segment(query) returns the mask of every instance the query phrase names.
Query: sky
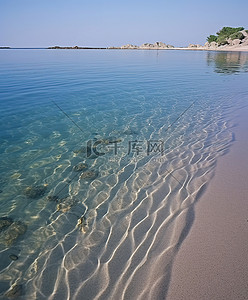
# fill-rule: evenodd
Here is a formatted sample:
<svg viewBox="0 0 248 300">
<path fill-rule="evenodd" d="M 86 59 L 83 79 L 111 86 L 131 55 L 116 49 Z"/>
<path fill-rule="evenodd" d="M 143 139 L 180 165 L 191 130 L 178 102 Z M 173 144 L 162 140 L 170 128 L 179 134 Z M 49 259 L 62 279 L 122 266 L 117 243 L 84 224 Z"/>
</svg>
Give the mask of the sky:
<svg viewBox="0 0 248 300">
<path fill-rule="evenodd" d="M 186 46 L 190 43 L 205 44 L 207 35 L 214 34 L 224 26 L 238 27 L 242 26 L 248 29 L 248 0 L 169 0 L 93 0 L 0 0 L 0 46 L 21 47 L 45 47 L 58 45 L 63 46 L 87 46 L 98 47 L 121 46 L 128 43 L 138 45 L 147 42 L 152 43 L 159 41 L 176 46 Z"/>
</svg>

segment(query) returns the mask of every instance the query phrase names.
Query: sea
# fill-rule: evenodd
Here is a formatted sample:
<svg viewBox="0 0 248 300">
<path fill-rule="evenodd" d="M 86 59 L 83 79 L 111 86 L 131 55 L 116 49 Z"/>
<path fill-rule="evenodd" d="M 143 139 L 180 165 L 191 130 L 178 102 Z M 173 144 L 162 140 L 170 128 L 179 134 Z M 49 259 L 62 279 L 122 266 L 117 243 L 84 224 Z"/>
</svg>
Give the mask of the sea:
<svg viewBox="0 0 248 300">
<path fill-rule="evenodd" d="M 194 221 L 194 207 L 214 176 L 219 157 L 225 155 L 235 142 L 234 128 L 239 125 L 235 119 L 248 103 L 248 52 L 162 50 L 83 50 L 5 49 L 0 51 L 0 284 L 0 299 L 51 299 L 118 300 L 165 299 L 169 284 L 173 259 L 188 233 Z"/>
</svg>

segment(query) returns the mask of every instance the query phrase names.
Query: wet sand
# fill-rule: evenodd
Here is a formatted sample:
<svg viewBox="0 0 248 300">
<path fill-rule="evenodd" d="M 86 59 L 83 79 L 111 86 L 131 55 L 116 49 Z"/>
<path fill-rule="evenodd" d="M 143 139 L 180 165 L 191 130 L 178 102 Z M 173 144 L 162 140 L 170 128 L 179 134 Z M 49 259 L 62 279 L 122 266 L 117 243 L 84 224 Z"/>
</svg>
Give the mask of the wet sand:
<svg viewBox="0 0 248 300">
<path fill-rule="evenodd" d="M 200 200 L 196 205 L 195 212 L 195 220 L 191 229 L 187 237 L 183 243 L 173 263 L 171 280 L 166 300 L 176 300 L 185 299 L 190 300 L 203 299 L 231 299 L 248 299 L 248 194 L 248 185 L 247 181 L 248 175 L 248 123 L 247 119 L 248 113 L 248 108 L 239 113 L 237 124 L 234 130 L 236 140 L 229 153 L 218 160 L 216 173 L 207 190 Z"/>
</svg>

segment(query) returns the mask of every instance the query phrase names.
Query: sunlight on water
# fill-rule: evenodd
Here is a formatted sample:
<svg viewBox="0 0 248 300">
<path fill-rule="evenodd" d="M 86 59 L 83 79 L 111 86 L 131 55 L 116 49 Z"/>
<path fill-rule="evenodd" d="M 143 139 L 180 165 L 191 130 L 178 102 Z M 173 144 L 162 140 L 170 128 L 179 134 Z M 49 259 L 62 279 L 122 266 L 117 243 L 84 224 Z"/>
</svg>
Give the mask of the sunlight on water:
<svg viewBox="0 0 248 300">
<path fill-rule="evenodd" d="M 12 286 L 12 292 L 22 294 L 25 299 L 83 299 L 116 299 L 151 299 L 161 288 L 166 294 L 166 281 L 169 277 L 172 260 L 190 225 L 189 221 L 193 206 L 200 197 L 214 173 L 217 158 L 227 152 L 234 139 L 232 132 L 234 114 L 246 104 L 248 92 L 247 85 L 248 53 L 231 53 L 168 51 L 93 51 L 5 50 L 0 53 L 1 68 L 0 73 L 1 112 L 0 151 L 1 155 L 0 176 L 0 286 L 2 295 Z"/>
</svg>

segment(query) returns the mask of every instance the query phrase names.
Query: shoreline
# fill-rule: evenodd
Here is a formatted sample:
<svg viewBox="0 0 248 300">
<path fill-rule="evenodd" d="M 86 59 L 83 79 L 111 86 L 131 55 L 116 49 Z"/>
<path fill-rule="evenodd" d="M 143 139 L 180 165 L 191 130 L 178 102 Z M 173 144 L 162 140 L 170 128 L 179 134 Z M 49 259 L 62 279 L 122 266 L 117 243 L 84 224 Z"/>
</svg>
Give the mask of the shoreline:
<svg viewBox="0 0 248 300">
<path fill-rule="evenodd" d="M 218 49 L 219 48 L 215 49 L 211 49 L 197 48 L 174 48 L 174 50 L 185 50 L 202 51 L 214 51 L 229 52 L 229 51 L 236 52 L 248 52 L 248 46 L 244 46 L 246 47 L 231 47 L 227 48 L 229 47 L 223 48 L 225 47 Z"/>
<path fill-rule="evenodd" d="M 235 52 L 233 51 L 237 52 L 241 52 L 240 51 L 244 52 L 248 52 L 248 46 L 243 46 L 245 47 L 226 47 L 214 49 L 198 48 L 186 48 L 188 47 L 182 48 L 174 48 L 174 50 L 185 50 L 202 51 L 217 51 L 228 52 L 230 51 Z"/>
<path fill-rule="evenodd" d="M 123 50 L 121 51 L 126 50 L 131 51 L 129 50 L 142 51 L 142 50 L 149 51 L 158 51 L 163 50 L 161 51 L 168 50 L 177 50 L 198 51 L 211 51 L 232 52 L 248 52 L 248 46 L 240 47 L 235 47 L 229 46 L 231 47 L 226 47 L 213 49 L 209 48 L 210 49 L 204 48 L 192 48 L 184 47 L 164 48 L 131 48 L 111 47 L 80 47 L 74 48 L 76 47 L 71 47 L 47 48 L 22 48 L 0 47 L 0 50 Z"/>
<path fill-rule="evenodd" d="M 247 242 L 248 220 L 248 205 L 247 200 L 248 188 L 246 178 L 248 178 L 248 159 L 247 155 L 248 145 L 248 125 L 247 121 L 248 107 L 239 111 L 238 115 L 235 119 L 237 125 L 234 129 L 236 139 L 234 143 L 230 148 L 230 152 L 218 160 L 215 175 L 202 197 L 195 207 L 195 219 L 188 235 L 179 250 L 173 262 L 170 282 L 166 298 L 168 300 L 182 299 L 192 300 L 199 299 L 203 300 L 214 299 L 246 299 L 248 292 L 247 280 L 248 276 L 248 261 Z"/>
</svg>

